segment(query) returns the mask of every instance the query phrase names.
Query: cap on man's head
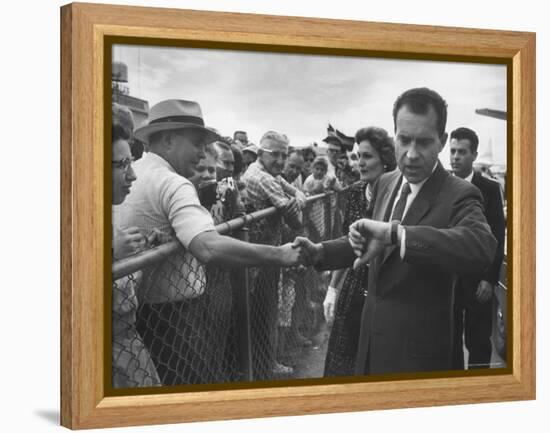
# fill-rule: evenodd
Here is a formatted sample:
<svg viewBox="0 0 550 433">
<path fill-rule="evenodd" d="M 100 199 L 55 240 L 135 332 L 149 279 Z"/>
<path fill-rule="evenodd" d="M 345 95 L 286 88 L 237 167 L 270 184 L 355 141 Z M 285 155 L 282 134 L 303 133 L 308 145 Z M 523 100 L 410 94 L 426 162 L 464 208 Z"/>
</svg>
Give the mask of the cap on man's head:
<svg viewBox="0 0 550 433">
<path fill-rule="evenodd" d="M 192 129 L 202 131 L 205 135 L 206 143 L 212 142 L 220 138 L 219 134 L 212 128 L 206 127 L 203 117 L 201 107 L 197 102 L 193 101 L 171 99 L 159 102 L 150 109 L 148 121 L 147 125 L 138 128 L 134 133 L 135 137 L 142 141 L 147 142 L 151 134 L 161 131 L 187 129 Z"/>
<path fill-rule="evenodd" d="M 322 141 L 328 144 L 332 144 L 337 145 L 343 150 L 347 150 L 352 151 L 354 142 L 354 137 L 350 137 L 346 135 L 340 131 L 336 129 L 329 123 L 327 129 L 327 135 Z"/>
</svg>

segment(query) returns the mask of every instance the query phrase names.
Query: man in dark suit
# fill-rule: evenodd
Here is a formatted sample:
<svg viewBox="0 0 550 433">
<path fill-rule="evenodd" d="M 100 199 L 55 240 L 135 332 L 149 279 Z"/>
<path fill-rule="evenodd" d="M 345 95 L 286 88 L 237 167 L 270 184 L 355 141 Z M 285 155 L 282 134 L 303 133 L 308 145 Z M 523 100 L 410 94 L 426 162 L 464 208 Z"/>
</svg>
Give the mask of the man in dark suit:
<svg viewBox="0 0 550 433">
<path fill-rule="evenodd" d="M 501 188 L 499 183 L 483 176 L 478 172 L 474 172 L 473 164 L 476 159 L 479 140 L 477 135 L 473 130 L 463 127 L 452 131 L 450 138 L 450 157 L 451 167 L 454 175 L 470 182 L 481 191 L 484 201 L 484 213 L 493 234 L 497 240 L 497 250 L 491 265 L 482 275 L 469 278 L 465 277 L 458 280 L 456 290 L 455 314 L 456 332 L 455 340 L 456 346 L 455 369 L 464 369 L 463 336 L 465 345 L 468 351 L 468 369 L 489 367 L 492 350 L 491 338 L 492 326 L 492 299 L 495 285 L 498 284 L 500 270 L 504 255 L 505 225 Z"/>
<path fill-rule="evenodd" d="M 452 368 L 454 325 L 454 281 L 457 274 L 480 273 L 491 263 L 496 244 L 482 211 L 481 195 L 478 189 L 445 171 L 437 158 L 447 139 L 446 131 L 447 105 L 440 95 L 430 89 L 420 88 L 406 91 L 395 102 L 393 112 L 397 163 L 400 170 L 382 175 L 374 189 L 374 205 L 371 219 L 361 219 L 351 225 L 349 237 L 317 244 L 303 238 L 297 238 L 294 243 L 302 246 L 309 255 L 309 261 L 321 269 L 337 269 L 369 262 L 368 293 L 364 304 L 356 366 L 356 374 L 372 374 L 448 370 Z"/>
</svg>

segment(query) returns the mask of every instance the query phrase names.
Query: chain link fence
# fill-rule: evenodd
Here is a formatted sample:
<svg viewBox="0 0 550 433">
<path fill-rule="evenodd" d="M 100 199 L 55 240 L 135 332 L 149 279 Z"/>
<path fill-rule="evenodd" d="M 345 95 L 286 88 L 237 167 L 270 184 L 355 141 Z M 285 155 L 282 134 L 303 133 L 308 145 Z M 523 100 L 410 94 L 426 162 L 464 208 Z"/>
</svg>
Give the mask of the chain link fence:
<svg viewBox="0 0 550 433">
<path fill-rule="evenodd" d="M 323 323 L 322 304 L 330 276 L 312 269 L 248 268 L 230 270 L 201 264 L 177 242 L 173 241 L 113 263 L 112 306 L 112 387 L 120 388 L 191 384 L 214 384 L 250 380 L 265 380 L 312 377 L 307 373 L 296 371 L 293 367 L 301 361 Z M 283 243 L 291 241 L 300 234 L 316 242 L 341 236 L 342 214 L 347 198 L 347 191 L 310 197 L 303 211 L 303 230 L 294 231 L 284 225 L 274 208 L 265 209 L 218 224 L 216 228 L 220 233 L 233 236 L 248 242 L 274 244 L 273 239 L 282 239 Z"/>
</svg>

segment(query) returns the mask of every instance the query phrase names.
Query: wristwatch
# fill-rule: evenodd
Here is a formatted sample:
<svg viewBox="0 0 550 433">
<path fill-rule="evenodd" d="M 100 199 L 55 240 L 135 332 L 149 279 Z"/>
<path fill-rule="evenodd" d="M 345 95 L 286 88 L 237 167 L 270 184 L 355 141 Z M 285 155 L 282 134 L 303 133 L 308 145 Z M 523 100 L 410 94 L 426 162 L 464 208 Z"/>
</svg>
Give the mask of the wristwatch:
<svg viewBox="0 0 550 433">
<path fill-rule="evenodd" d="M 397 245 L 398 241 L 398 227 L 400 223 L 398 220 L 393 220 L 395 221 L 391 221 L 390 236 L 390 241 L 391 245 Z"/>
</svg>

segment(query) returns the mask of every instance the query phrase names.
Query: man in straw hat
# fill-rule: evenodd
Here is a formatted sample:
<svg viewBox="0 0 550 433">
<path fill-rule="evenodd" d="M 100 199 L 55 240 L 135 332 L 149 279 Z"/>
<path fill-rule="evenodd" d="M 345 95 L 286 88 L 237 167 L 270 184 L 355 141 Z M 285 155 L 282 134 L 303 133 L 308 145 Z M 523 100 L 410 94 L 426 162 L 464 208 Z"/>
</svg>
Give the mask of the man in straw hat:
<svg viewBox="0 0 550 433">
<path fill-rule="evenodd" d="M 242 266 L 295 266 L 301 261 L 301 250 L 290 245 L 272 246 L 247 243 L 219 234 L 215 229 L 210 213 L 200 205 L 196 190 L 188 178 L 192 176 L 198 161 L 205 157 L 205 145 L 221 138 L 214 130 L 205 126 L 200 106 L 197 102 L 182 100 L 165 100 L 150 108 L 149 123 L 135 131 L 135 137 L 149 145 L 149 152 L 134 165 L 137 178 L 132 191 L 115 216 L 119 225 L 123 227 L 136 226 L 146 236 L 156 229 L 178 239 L 187 252 L 171 256 L 150 272 L 148 284 L 143 284 L 139 292 L 142 309 L 140 329 L 155 361 L 163 384 L 198 383 L 205 378 L 188 370 L 188 362 L 194 362 L 185 329 L 175 329 L 171 321 L 176 316 L 180 316 L 193 300 L 203 293 L 205 284 L 204 267 L 200 264 L 210 264 L 229 267 Z"/>
</svg>

